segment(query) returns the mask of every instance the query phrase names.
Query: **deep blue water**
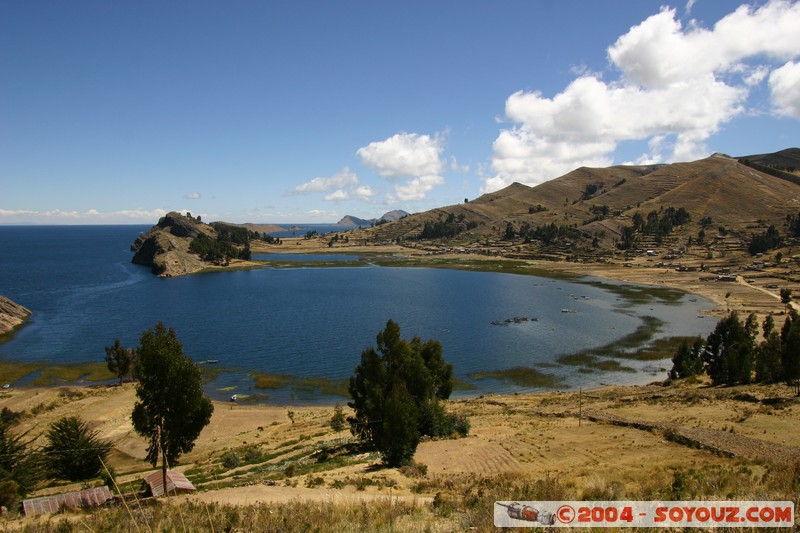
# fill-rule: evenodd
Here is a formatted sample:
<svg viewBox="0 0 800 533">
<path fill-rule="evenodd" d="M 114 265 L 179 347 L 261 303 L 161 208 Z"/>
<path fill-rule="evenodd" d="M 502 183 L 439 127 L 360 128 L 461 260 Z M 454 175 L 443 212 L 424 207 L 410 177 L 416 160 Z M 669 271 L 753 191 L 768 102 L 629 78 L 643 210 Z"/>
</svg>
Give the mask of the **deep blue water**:
<svg viewBox="0 0 800 533">
<path fill-rule="evenodd" d="M 160 321 L 175 329 L 187 352 L 195 361 L 217 359 L 219 367 L 236 367 L 206 387 L 217 398 L 227 397 L 231 390 L 247 393 L 251 383 L 248 371 L 337 379 L 351 376 L 364 348 L 374 345 L 376 335 L 391 317 L 400 324 L 403 337 L 435 338 L 442 342 L 446 359 L 454 364 L 457 377 L 465 379 L 470 372 L 529 366 L 567 378 L 568 387 L 587 387 L 607 383 L 642 382 L 663 378 L 667 362 L 622 362 L 643 370 L 637 373 L 580 373 L 573 367 L 552 364 L 558 355 L 602 345 L 634 331 L 645 315 L 656 316 L 667 323 L 659 335 L 707 335 L 715 322 L 697 317 L 701 309 L 711 307 L 707 301 L 691 302 L 686 295 L 678 306 L 655 300 L 631 306 L 603 287 L 529 276 L 417 268 L 343 267 L 331 268 L 269 269 L 203 274 L 171 279 L 158 279 L 145 267 L 131 264 L 130 244 L 146 226 L 70 226 L 0 227 L 0 293 L 33 310 L 33 317 L 7 342 L 0 344 L 0 359 L 35 360 L 62 363 L 104 360 L 104 348 L 118 338 L 127 346 L 136 346 L 140 333 Z M 307 396 L 289 390 L 269 392 L 271 402 L 331 401 L 317 396 Z M 524 390 L 504 382 L 481 380 L 475 393 Z M 503 327 L 491 323 L 516 316 L 539 319 Z"/>
</svg>

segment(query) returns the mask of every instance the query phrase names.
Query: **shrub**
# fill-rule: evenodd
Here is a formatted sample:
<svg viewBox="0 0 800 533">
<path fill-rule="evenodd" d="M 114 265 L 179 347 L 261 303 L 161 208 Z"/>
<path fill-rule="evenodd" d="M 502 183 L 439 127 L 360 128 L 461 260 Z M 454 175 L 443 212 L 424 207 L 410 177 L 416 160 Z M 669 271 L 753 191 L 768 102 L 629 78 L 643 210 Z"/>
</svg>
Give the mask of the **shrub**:
<svg viewBox="0 0 800 533">
<path fill-rule="evenodd" d="M 240 463 L 238 456 L 234 452 L 229 452 L 222 456 L 222 465 L 229 469 L 238 467 Z"/>
</svg>

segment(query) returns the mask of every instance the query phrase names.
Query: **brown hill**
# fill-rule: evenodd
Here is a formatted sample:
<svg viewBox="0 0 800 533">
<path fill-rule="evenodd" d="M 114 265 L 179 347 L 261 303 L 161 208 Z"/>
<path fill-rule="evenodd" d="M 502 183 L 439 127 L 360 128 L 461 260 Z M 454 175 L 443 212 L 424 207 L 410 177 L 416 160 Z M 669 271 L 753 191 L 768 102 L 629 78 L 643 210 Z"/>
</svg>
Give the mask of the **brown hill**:
<svg viewBox="0 0 800 533">
<path fill-rule="evenodd" d="M 770 154 L 759 154 L 737 157 L 739 161 L 746 160 L 769 167 L 796 173 L 800 172 L 800 148 L 790 148 Z"/>
<path fill-rule="evenodd" d="M 207 266 L 200 259 L 197 255 L 189 253 L 189 246 L 192 239 L 202 232 L 212 238 L 217 234 L 212 227 L 190 216 L 175 212 L 170 212 L 159 220 L 157 224 L 147 232 L 142 234 L 132 243 L 131 248 L 135 253 L 132 259 L 133 263 L 150 266 L 154 274 L 164 277 L 178 276 L 200 271 Z"/>
<path fill-rule="evenodd" d="M 624 228 L 628 227 L 637 213 L 646 219 L 651 211 L 661 215 L 669 208 L 683 208 L 690 216 L 690 220 L 669 234 L 662 244 L 666 247 L 684 245 L 690 237 L 696 239 L 701 229 L 710 235 L 706 242 L 736 240 L 731 246 L 743 249 L 753 233 L 762 233 L 772 223 L 783 233 L 787 215 L 796 215 L 800 209 L 800 185 L 756 169 L 727 156 L 716 154 L 711 157 L 693 162 L 646 166 L 616 166 L 605 168 L 579 168 L 561 177 L 533 187 L 515 183 L 505 189 L 484 195 L 470 202 L 439 208 L 409 216 L 400 221 L 364 231 L 374 240 L 432 241 L 460 246 L 476 246 L 480 244 L 528 245 L 527 251 L 540 252 L 555 246 L 561 254 L 607 254 L 617 250 Z M 520 232 L 552 225 L 570 228 L 545 247 L 535 238 L 519 239 Z M 761 155 L 761 162 L 790 161 L 800 153 L 800 149 L 789 149 L 775 154 L 773 158 Z M 653 240 L 642 234 L 638 239 L 642 246 L 651 246 Z M 516 240 L 505 239 L 509 228 L 516 234 Z"/>
</svg>

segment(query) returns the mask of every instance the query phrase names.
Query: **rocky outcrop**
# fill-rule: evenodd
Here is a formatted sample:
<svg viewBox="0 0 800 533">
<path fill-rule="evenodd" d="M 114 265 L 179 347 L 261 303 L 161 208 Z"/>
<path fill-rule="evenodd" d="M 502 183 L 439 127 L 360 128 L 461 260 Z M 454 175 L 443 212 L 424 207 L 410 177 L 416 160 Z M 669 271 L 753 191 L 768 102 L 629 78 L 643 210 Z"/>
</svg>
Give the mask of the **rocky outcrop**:
<svg viewBox="0 0 800 533">
<path fill-rule="evenodd" d="M 157 224 L 147 232 L 142 234 L 132 243 L 131 248 L 135 253 L 132 259 L 132 263 L 150 266 L 153 273 L 163 277 L 169 277 L 185 275 L 200 271 L 207 266 L 197 255 L 189 253 L 189 246 L 191 242 L 198 234 L 203 233 L 211 237 L 215 236 L 215 232 L 212 227 L 192 217 L 175 212 L 170 212 L 159 220 Z"/>
<path fill-rule="evenodd" d="M 5 334 L 22 325 L 25 319 L 31 315 L 31 311 L 24 307 L 3 296 L 0 296 L 0 335 Z"/>
</svg>

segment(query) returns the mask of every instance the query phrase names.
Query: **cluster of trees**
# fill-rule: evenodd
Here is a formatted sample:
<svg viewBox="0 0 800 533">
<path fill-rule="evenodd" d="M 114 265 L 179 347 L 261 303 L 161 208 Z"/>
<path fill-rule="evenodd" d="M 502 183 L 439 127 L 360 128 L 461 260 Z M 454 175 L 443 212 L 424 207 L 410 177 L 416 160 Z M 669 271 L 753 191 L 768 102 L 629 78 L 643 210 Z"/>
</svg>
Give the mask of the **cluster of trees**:
<svg viewBox="0 0 800 533">
<path fill-rule="evenodd" d="M 258 233 L 249 231 L 247 228 L 227 224 L 219 222 L 214 222 L 211 225 L 217 233 L 217 240 L 243 246 L 249 244 L 250 240 L 258 237 Z"/>
<path fill-rule="evenodd" d="M 772 249 L 778 248 L 782 245 L 783 240 L 777 229 L 774 225 L 770 225 L 768 229 L 763 234 L 757 235 L 753 234 L 748 246 L 748 252 L 752 255 L 766 252 Z"/>
<path fill-rule="evenodd" d="M 687 223 L 691 220 L 691 215 L 683 208 L 675 208 L 671 206 L 660 211 L 652 210 L 645 219 L 639 212 L 635 213 L 632 218 L 632 225 L 624 227 L 622 231 L 622 238 L 618 244 L 618 248 L 623 249 L 630 249 L 637 241 L 637 235 L 647 235 L 652 236 L 657 244 L 661 244 L 664 238 L 672 232 L 675 227 L 683 225 Z"/>
<path fill-rule="evenodd" d="M 418 336 L 409 341 L 400 338 L 400 325 L 389 319 L 384 330 L 377 334 L 377 348 L 371 347 L 362 352 L 361 361 L 350 380 L 349 389 L 352 401 L 347 404 L 354 410 L 354 415 L 348 419 L 352 434 L 376 447 L 388 466 L 400 466 L 410 463 L 421 437 L 425 435 L 436 437 L 454 434 L 467 435 L 470 423 L 464 418 L 447 413 L 440 402 L 450 397 L 453 387 L 453 367 L 443 359 L 441 343 L 435 340 L 422 341 Z"/>
<path fill-rule="evenodd" d="M 796 238 L 800 238 L 800 213 L 797 215 L 787 215 L 786 220 L 787 230 L 789 235 Z"/>
<path fill-rule="evenodd" d="M 603 189 L 604 185 L 601 181 L 598 183 L 591 183 L 586 185 L 584 190 L 581 196 L 581 200 L 588 200 L 592 198 L 597 192 Z"/>
<path fill-rule="evenodd" d="M 782 381 L 793 387 L 800 395 L 800 316 L 795 310 L 791 310 L 780 332 L 776 330 L 773 317 L 769 315 L 761 325 L 762 342 L 757 342 L 759 327 L 755 315 L 750 314 L 743 323 L 735 311 L 719 321 L 715 329 L 705 340 L 698 338 L 691 343 L 684 341 L 673 358 L 673 366 L 669 373 L 671 379 L 685 378 L 705 372 L 714 385 L 731 385 L 750 382 L 773 383 Z"/>
<path fill-rule="evenodd" d="M 340 241 L 344 243 L 349 243 L 350 240 L 348 235 L 341 235 L 338 233 L 334 233 L 334 234 L 328 242 L 328 247 L 332 247 L 332 246 Z"/>
<path fill-rule="evenodd" d="M 245 243 L 243 247 L 239 247 L 232 242 L 218 238 L 212 238 L 203 233 L 199 233 L 192 241 L 189 247 L 189 251 L 197 254 L 205 261 L 220 263 L 224 262 L 227 263 L 232 259 L 238 259 L 249 260 L 251 257 L 251 253 L 249 241 Z"/>
<path fill-rule="evenodd" d="M 474 221 L 466 221 L 464 214 L 457 215 L 451 213 L 444 219 L 440 218 L 435 221 L 426 221 L 419 236 L 419 240 L 453 237 L 463 232 L 477 227 L 478 223 Z"/>
<path fill-rule="evenodd" d="M 266 233 L 264 233 L 262 237 L 261 235 L 261 240 L 268 244 L 272 244 L 279 245 L 283 244 L 283 242 L 279 237 L 275 237 Z"/>
<path fill-rule="evenodd" d="M 526 222 L 521 225 L 519 232 L 514 232 L 513 227 L 509 225 L 506 230 L 506 240 L 512 240 L 516 234 L 523 239 L 526 244 L 535 241 L 539 241 L 544 245 L 550 245 L 562 239 L 577 239 L 583 235 L 575 226 L 559 225 L 552 223 L 534 227 L 530 223 Z"/>
</svg>

